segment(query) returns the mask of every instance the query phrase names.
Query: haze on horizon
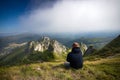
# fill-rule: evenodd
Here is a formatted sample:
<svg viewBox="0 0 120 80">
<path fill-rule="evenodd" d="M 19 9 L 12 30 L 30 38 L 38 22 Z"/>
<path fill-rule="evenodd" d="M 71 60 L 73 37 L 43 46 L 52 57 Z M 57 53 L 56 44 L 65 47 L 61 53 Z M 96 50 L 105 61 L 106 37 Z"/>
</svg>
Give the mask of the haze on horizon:
<svg viewBox="0 0 120 80">
<path fill-rule="evenodd" d="M 120 30 L 120 0 L 1 0 L 0 3 L 0 12 L 1 10 L 2 14 L 0 14 L 0 32 L 3 33 L 18 32 L 22 33 L 23 32 L 46 33 L 57 33 L 55 32 L 61 33 L 68 32 L 72 33 L 76 33 L 83 32 L 81 33 L 88 32 L 119 32 Z"/>
</svg>

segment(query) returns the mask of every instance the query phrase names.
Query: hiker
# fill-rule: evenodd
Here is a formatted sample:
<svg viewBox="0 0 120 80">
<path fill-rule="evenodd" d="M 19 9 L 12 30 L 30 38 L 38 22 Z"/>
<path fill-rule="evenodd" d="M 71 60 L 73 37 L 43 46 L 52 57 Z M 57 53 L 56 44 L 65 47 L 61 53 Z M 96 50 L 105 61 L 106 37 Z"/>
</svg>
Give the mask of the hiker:
<svg viewBox="0 0 120 80">
<path fill-rule="evenodd" d="M 65 63 L 66 68 L 67 67 L 69 66 L 76 69 L 78 69 L 83 67 L 83 65 L 82 52 L 81 52 L 79 43 L 75 42 L 74 42 L 72 46 L 72 51 L 67 55 L 67 59 L 65 59 L 69 62 Z"/>
</svg>

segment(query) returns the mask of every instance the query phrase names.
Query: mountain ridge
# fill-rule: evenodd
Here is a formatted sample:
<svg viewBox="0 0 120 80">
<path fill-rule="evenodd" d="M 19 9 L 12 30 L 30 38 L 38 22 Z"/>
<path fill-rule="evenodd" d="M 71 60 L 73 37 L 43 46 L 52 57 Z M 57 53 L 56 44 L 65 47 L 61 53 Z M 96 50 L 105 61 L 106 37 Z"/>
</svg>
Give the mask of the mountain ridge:
<svg viewBox="0 0 120 80">
<path fill-rule="evenodd" d="M 1 54 L 0 59 L 1 66 L 2 65 L 10 64 L 14 63 L 12 64 L 21 63 L 35 61 L 40 61 L 45 60 L 43 61 L 50 60 L 54 60 L 56 58 L 62 58 L 63 55 L 66 55 L 67 49 L 66 47 L 57 41 L 49 38 L 48 37 L 44 37 L 40 40 L 36 41 L 31 41 L 27 43 L 17 44 L 14 43 L 7 47 L 5 48 L 8 48 L 8 52 L 6 51 L 7 49 L 5 49 L 6 53 L 5 51 L 6 54 L 2 56 Z M 12 49 L 9 49 L 10 48 Z"/>
<path fill-rule="evenodd" d="M 94 54 L 97 54 L 104 57 L 108 56 L 112 56 L 116 54 L 120 54 L 120 35 L 119 35 L 115 38 L 105 46 L 100 50 Z"/>
</svg>

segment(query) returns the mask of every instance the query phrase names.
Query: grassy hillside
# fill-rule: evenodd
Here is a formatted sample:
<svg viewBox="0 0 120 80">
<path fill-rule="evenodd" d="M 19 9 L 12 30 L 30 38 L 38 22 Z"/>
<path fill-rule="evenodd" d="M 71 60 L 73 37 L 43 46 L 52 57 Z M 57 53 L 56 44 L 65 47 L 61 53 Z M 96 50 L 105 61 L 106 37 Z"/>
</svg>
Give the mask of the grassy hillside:
<svg viewBox="0 0 120 80">
<path fill-rule="evenodd" d="M 99 51 L 95 54 L 99 54 L 99 55 L 104 57 L 108 56 L 112 56 L 118 54 L 120 54 L 120 34 L 118 37 L 113 40 L 104 47 Z"/>
<path fill-rule="evenodd" d="M 5 55 L 0 57 L 0 65 L 7 65 L 20 64 L 18 63 L 22 62 L 22 60 L 23 60 L 26 55 L 27 57 L 27 53 L 25 53 L 25 49 L 24 51 L 25 46 L 21 46 L 23 47 L 17 48 L 15 50 L 14 49 L 12 53 Z"/>
<path fill-rule="evenodd" d="M 3 80 L 119 80 L 120 78 L 120 55 L 110 58 L 109 57 L 105 59 L 101 58 L 94 60 L 96 59 L 89 60 L 89 57 L 88 59 L 84 61 L 84 67 L 81 69 L 77 70 L 70 68 L 71 69 L 66 69 L 63 64 L 65 63 L 63 62 L 48 62 L 38 63 L 22 65 L 16 66 L 4 67 L 0 67 L 0 79 Z"/>
</svg>

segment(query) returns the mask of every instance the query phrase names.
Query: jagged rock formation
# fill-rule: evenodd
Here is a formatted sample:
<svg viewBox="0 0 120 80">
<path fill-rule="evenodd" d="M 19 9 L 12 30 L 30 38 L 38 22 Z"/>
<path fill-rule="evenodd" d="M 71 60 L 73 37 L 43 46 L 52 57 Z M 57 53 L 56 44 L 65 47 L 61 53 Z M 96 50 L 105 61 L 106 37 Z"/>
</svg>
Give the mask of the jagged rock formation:
<svg viewBox="0 0 120 80">
<path fill-rule="evenodd" d="M 9 47 L 19 47 L 14 49 L 15 50 L 12 50 L 10 54 L 7 54 L 3 56 L 0 56 L 0 65 L 11 65 L 19 63 L 28 63 L 36 61 L 40 61 L 40 62 L 44 61 L 57 60 L 64 58 L 66 51 L 66 47 L 58 42 L 59 41 L 53 40 L 47 37 L 43 37 L 41 40 L 37 41 L 31 41 L 26 44 L 27 43 L 21 44 L 14 44 L 13 46 L 13 44 Z"/>
<path fill-rule="evenodd" d="M 85 51 L 85 55 L 91 54 L 95 52 L 95 48 L 94 50 L 93 46 L 89 46 L 87 50 Z"/>
<path fill-rule="evenodd" d="M 82 52 L 82 55 L 84 55 L 84 54 L 88 48 L 87 49 L 87 45 L 81 42 L 80 44 L 80 48 Z"/>
<path fill-rule="evenodd" d="M 50 39 L 49 37 L 43 37 L 42 40 L 38 41 L 32 41 L 28 43 L 29 49 L 29 50 L 41 52 L 48 51 L 55 53 L 62 54 L 60 53 L 65 53 L 66 51 L 66 47 L 58 42 L 58 41 Z"/>
</svg>

